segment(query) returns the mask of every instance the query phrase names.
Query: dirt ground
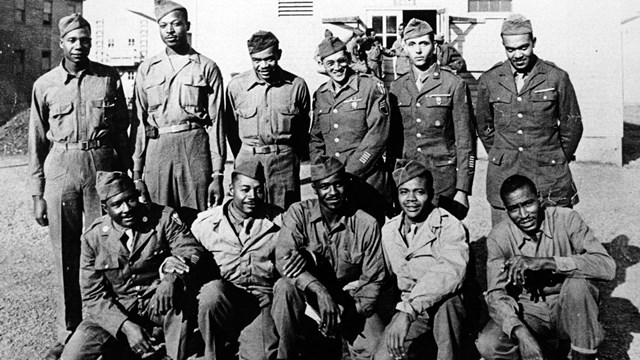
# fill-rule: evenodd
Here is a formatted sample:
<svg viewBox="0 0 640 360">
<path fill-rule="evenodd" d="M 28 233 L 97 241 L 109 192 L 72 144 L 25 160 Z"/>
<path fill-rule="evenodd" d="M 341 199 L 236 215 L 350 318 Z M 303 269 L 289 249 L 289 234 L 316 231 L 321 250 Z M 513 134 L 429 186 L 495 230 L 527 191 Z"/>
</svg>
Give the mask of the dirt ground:
<svg viewBox="0 0 640 360">
<path fill-rule="evenodd" d="M 54 276 L 51 251 L 46 229 L 38 226 L 32 218 L 30 196 L 27 186 L 28 173 L 25 156 L 6 156 L 0 158 L 0 196 L 4 202 L 0 209 L 0 305 L 0 359 L 28 360 L 40 358 L 47 347 L 53 343 L 55 337 L 54 318 Z M 615 167 L 595 164 L 575 163 L 572 168 L 580 194 L 581 202 L 576 208 L 583 216 L 614 257 L 618 265 L 616 280 L 601 286 L 602 306 L 601 318 L 607 331 L 607 336 L 600 349 L 600 358 L 612 360 L 640 359 L 640 316 L 640 264 L 640 170 L 640 166 Z M 465 221 L 470 231 L 473 250 L 478 260 L 478 281 L 484 284 L 483 247 L 484 236 L 489 232 L 490 217 L 489 206 L 485 201 L 484 184 L 487 162 L 479 161 L 469 216 Z M 309 184 L 303 186 L 303 196 L 312 196 Z M 303 166 L 303 178 L 309 170 Z"/>
</svg>

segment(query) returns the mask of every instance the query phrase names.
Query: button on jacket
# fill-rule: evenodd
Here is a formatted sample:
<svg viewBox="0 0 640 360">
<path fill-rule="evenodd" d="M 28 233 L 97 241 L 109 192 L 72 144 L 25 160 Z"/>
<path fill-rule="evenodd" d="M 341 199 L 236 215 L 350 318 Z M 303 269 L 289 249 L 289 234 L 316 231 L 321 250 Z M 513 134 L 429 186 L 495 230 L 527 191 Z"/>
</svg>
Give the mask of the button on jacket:
<svg viewBox="0 0 640 360">
<path fill-rule="evenodd" d="M 401 293 L 401 302 L 397 304 L 396 309 L 408 313 L 414 319 L 442 300 L 446 299 L 460 289 L 463 283 L 469 258 L 468 239 L 464 225 L 445 210 L 440 208 L 435 207 L 407 245 L 404 227 L 404 213 L 397 216 L 387 222 L 382 229 L 382 244 L 389 271 L 397 276 L 397 285 Z"/>
<path fill-rule="evenodd" d="M 114 68 L 90 61 L 88 68 L 74 76 L 67 72 L 61 64 L 37 80 L 33 87 L 29 129 L 29 143 L 30 165 L 34 181 L 32 193 L 36 195 L 43 195 L 45 184 L 44 163 L 52 143 L 75 143 L 99 140 L 117 151 L 120 170 L 125 170 L 129 166 L 131 153 L 127 132 L 129 125 L 126 102 L 118 72 Z"/>
<path fill-rule="evenodd" d="M 333 229 L 328 229 L 323 220 L 318 199 L 309 199 L 292 205 L 283 216 L 283 227 L 279 235 L 276 247 L 276 257 L 278 269 L 283 273 L 282 267 L 286 261 L 284 257 L 293 249 L 303 249 L 312 253 L 316 259 L 316 263 L 328 263 L 332 269 L 335 284 L 331 284 L 331 279 L 319 279 L 307 271 L 293 280 L 295 286 L 304 291 L 311 282 L 318 281 L 331 288 L 337 286 L 340 290 L 347 284 L 358 281 L 357 289 L 353 296 L 360 304 L 364 314 L 368 317 L 374 313 L 375 307 L 386 272 L 382 250 L 380 246 L 380 229 L 375 219 L 361 210 L 354 210 L 343 216 L 337 226 Z"/>
<path fill-rule="evenodd" d="M 417 89 L 415 74 L 411 71 L 391 84 L 392 117 L 393 127 L 390 153 L 394 158 L 418 161 L 430 170 L 434 178 L 434 190 L 436 195 L 454 196 L 457 189 L 471 195 L 475 164 L 475 132 L 471 119 L 471 105 L 468 98 L 468 87 L 461 78 L 447 70 L 441 69 L 438 65 L 434 65 L 424 81 L 421 90 Z"/>
<path fill-rule="evenodd" d="M 487 238 L 487 277 L 488 287 L 485 297 L 491 318 L 503 329 L 505 334 L 511 334 L 514 327 L 523 324 L 519 316 L 518 298 L 529 300 L 530 296 L 525 290 L 512 297 L 509 287 L 507 272 L 502 270 L 503 262 L 518 255 L 533 257 L 553 257 L 558 268 L 554 275 L 556 281 L 550 281 L 541 291 L 547 295 L 558 295 L 565 278 L 574 278 L 598 280 L 611 280 L 615 275 L 616 264 L 578 213 L 570 209 L 555 207 L 549 207 L 544 210 L 544 218 L 539 234 L 538 239 L 534 240 L 525 234 L 509 219 L 504 220 L 492 229 Z M 549 297 L 547 303 L 558 298 Z M 547 306 L 541 301 L 538 306 Z"/>
<path fill-rule="evenodd" d="M 222 125 L 223 99 L 223 85 L 221 73 L 217 65 L 211 60 L 205 57 L 194 50 L 190 49 L 187 63 L 180 68 L 174 70 L 165 50 L 141 64 L 138 70 L 135 86 L 135 99 L 136 111 L 139 122 L 134 157 L 134 171 L 142 171 L 144 166 L 146 146 L 149 139 L 145 132 L 153 129 L 182 124 L 193 123 L 206 128 L 209 138 L 209 148 L 213 171 L 223 171 L 226 158 L 226 144 Z"/>
<path fill-rule="evenodd" d="M 488 152 L 487 195 L 489 203 L 495 207 L 503 207 L 499 194 L 499 189 L 505 179 L 514 174 L 519 174 L 529 177 L 534 183 L 547 203 L 551 205 L 566 206 L 577 204 L 579 200 L 568 164 L 573 158 L 583 131 L 580 111 L 574 89 L 567 73 L 550 62 L 535 58 L 535 64 L 528 75 L 520 92 L 516 90 L 513 70 L 508 60 L 498 64 L 480 76 L 476 110 L 478 134 Z"/>
<path fill-rule="evenodd" d="M 266 204 L 262 213 L 251 218 L 244 220 L 242 229 L 237 234 L 229 220 L 228 210 L 232 201 L 228 201 L 223 205 L 210 209 L 200 214 L 192 226 L 192 232 L 205 249 L 211 252 L 220 270 L 222 277 L 240 287 L 246 287 L 250 285 L 257 285 L 267 287 L 272 287 L 279 276 L 275 268 L 275 244 L 282 221 L 282 209 Z"/>
<path fill-rule="evenodd" d="M 153 296 L 159 283 L 159 269 L 165 259 L 171 255 L 183 257 L 195 265 L 202 257 L 205 251 L 192 235 L 188 228 L 170 208 L 152 204 L 151 208 L 143 219 L 146 223 L 145 230 L 137 233 L 133 244 L 133 252 L 128 250 L 123 240 L 125 229 L 114 223 L 108 215 L 98 219 L 82 237 L 81 272 L 80 282 L 83 296 L 83 302 L 91 319 L 115 337 L 128 316 L 128 312 L 142 301 L 146 301 Z M 180 276 L 187 282 L 195 275 L 195 270 Z"/>
<path fill-rule="evenodd" d="M 275 76 L 278 80 L 274 84 L 270 84 L 258 78 L 254 71 L 250 70 L 235 77 L 229 82 L 227 93 L 227 108 L 225 114 L 225 129 L 232 150 L 236 156 L 241 145 L 252 146 L 260 146 L 276 144 L 288 145 L 294 148 L 299 157 L 306 158 L 308 151 L 308 134 L 310 123 L 309 113 L 310 109 L 310 97 L 308 88 L 303 79 L 278 67 Z"/>
<path fill-rule="evenodd" d="M 382 156 L 386 150 L 389 134 L 389 108 L 386 91 L 381 81 L 364 74 L 352 73 L 346 85 L 342 88 L 335 92 L 330 81 L 320 86 L 314 94 L 313 117 L 313 123 L 311 131 L 310 150 L 311 160 L 315 162 L 322 156 L 333 156 L 346 164 L 346 171 L 368 182 L 382 194 L 384 194 L 383 176 L 373 176 L 383 172 Z M 367 181 L 370 177 L 375 183 Z"/>
</svg>

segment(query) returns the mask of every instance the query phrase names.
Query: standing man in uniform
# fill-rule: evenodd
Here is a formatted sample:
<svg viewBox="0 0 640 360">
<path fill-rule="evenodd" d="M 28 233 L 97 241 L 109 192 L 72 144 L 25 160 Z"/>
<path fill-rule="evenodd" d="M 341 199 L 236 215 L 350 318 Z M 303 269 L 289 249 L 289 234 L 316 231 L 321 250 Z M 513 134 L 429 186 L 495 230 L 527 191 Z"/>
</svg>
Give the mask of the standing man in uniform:
<svg viewBox="0 0 640 360">
<path fill-rule="evenodd" d="M 360 181 L 362 186 L 357 186 L 355 195 L 362 200 L 360 205 L 369 205 L 378 221 L 382 221 L 388 203 L 387 184 L 388 173 L 384 164 L 383 155 L 386 149 L 389 135 L 389 110 L 386 89 L 380 80 L 365 74 L 356 73 L 349 66 L 349 58 L 344 43 L 336 37 L 329 37 L 321 41 L 319 54 L 330 80 L 319 87 L 314 94 L 313 122 L 309 147 L 312 162 L 317 163 L 325 156 L 333 156 L 346 165 L 346 171 L 357 178 L 353 180 Z"/>
<path fill-rule="evenodd" d="M 38 79 L 33 86 L 32 100 L 29 125 L 29 145 L 30 167 L 34 182 L 32 191 L 35 218 L 39 225 L 49 227 L 59 287 L 57 299 L 57 342 L 47 354 L 46 359 L 58 359 L 68 338 L 82 320 L 82 307 L 79 283 L 80 239 L 84 223 L 90 224 L 101 215 L 100 201 L 95 188 L 96 171 L 126 170 L 129 166 L 131 153 L 128 143 L 127 130 L 129 126 L 126 103 L 118 72 L 113 68 L 88 60 L 91 44 L 91 25 L 78 13 L 61 18 L 59 23 L 60 41 L 63 57 L 61 64 Z"/>
<path fill-rule="evenodd" d="M 276 244 L 276 267 L 285 277 L 277 281 L 274 287 L 274 319 L 280 336 L 295 341 L 295 335 L 300 333 L 305 311 L 305 303 L 316 310 L 319 317 L 317 330 L 330 339 L 324 348 L 308 350 L 303 358 L 333 359 L 342 357 L 342 338 L 348 341 L 352 359 L 371 359 L 384 326 L 380 317 L 376 312 L 386 272 L 380 241 L 380 228 L 376 220 L 348 201 L 349 186 L 343 164 L 332 156 L 311 167 L 312 186 L 317 197 L 296 203 L 289 208 L 283 218 L 283 225 Z M 311 254 L 312 260 L 298 277 L 288 276 L 285 265 L 296 252 Z M 287 348 L 293 353 L 279 354 L 282 359 L 293 359 L 297 353 L 295 344 Z"/>
<path fill-rule="evenodd" d="M 580 111 L 574 89 L 567 73 L 552 63 L 538 58 L 534 53 L 536 39 L 533 34 L 531 22 L 520 14 L 510 15 L 503 23 L 501 35 L 508 60 L 497 64 L 480 77 L 476 111 L 478 134 L 488 154 L 489 163 L 487 173 L 487 197 L 492 209 L 492 223 L 495 225 L 507 216 L 499 195 L 499 189 L 503 181 L 511 175 L 520 174 L 529 177 L 537 186 L 546 206 L 573 207 L 579 200 L 569 167 L 569 162 L 573 160 L 583 130 Z"/>
<path fill-rule="evenodd" d="M 82 237 L 81 278 L 83 301 L 89 317 L 83 320 L 65 348 L 62 358 L 66 360 L 96 360 L 102 355 L 128 359 L 134 354 L 141 355 L 155 353 L 154 340 L 150 335 L 153 327 L 162 327 L 168 359 L 183 360 L 187 358 L 187 337 L 194 333 L 185 325 L 189 315 L 194 313 L 195 291 L 202 282 L 199 277 L 204 259 L 204 250 L 173 209 L 153 203 L 143 204 L 138 201 L 139 195 L 131 178 L 121 172 L 98 172 L 96 187 L 106 215 L 95 221 Z"/>
<path fill-rule="evenodd" d="M 436 35 L 434 39 L 436 47 L 437 57 L 438 64 L 442 67 L 450 68 L 454 73 L 458 74 L 462 72 L 466 72 L 466 63 L 457 49 L 450 44 L 444 41 L 444 35 L 441 33 Z"/>
<path fill-rule="evenodd" d="M 410 160 L 416 160 L 426 167 L 433 175 L 435 193 L 432 203 L 446 209 L 460 219 L 465 217 L 469 206 L 468 197 L 471 193 L 475 166 L 475 135 L 471 117 L 472 112 L 467 85 L 460 77 L 437 64 L 433 39 L 435 35 L 430 25 L 422 20 L 411 19 L 404 30 L 404 44 L 412 65 L 412 71 L 393 82 L 390 89 L 395 119 L 392 134 L 393 157 L 402 164 Z"/>
<path fill-rule="evenodd" d="M 282 69 L 278 64 L 282 54 L 278 40 L 272 32 L 258 31 L 247 42 L 253 65 L 253 69 L 236 76 L 230 81 L 227 91 L 227 108 L 225 112 L 225 131 L 235 158 L 236 167 L 251 159 L 257 158 L 264 165 L 266 198 L 267 202 L 286 209 L 289 205 L 300 200 L 300 161 L 308 158 L 310 96 L 308 88 L 303 79 Z"/>
<path fill-rule="evenodd" d="M 396 57 L 394 64 L 394 72 L 395 76 L 394 80 L 409 72 L 411 69 L 411 65 L 410 60 L 407 53 L 404 49 L 404 33 L 405 23 L 401 23 L 398 27 L 398 38 L 394 42 L 391 49 L 392 55 Z"/>
<path fill-rule="evenodd" d="M 138 70 L 135 86 L 135 104 L 139 123 L 134 154 L 133 178 L 145 201 L 151 201 L 174 208 L 187 223 L 191 224 L 199 212 L 204 210 L 210 205 L 221 204 L 224 196 L 222 186 L 226 147 L 222 123 L 223 101 L 223 85 L 220 70 L 214 62 L 195 51 L 189 44 L 187 36 L 190 26 L 186 8 L 174 1 L 156 1 L 155 14 L 159 27 L 161 37 L 167 48 L 159 54 L 143 62 Z"/>
</svg>

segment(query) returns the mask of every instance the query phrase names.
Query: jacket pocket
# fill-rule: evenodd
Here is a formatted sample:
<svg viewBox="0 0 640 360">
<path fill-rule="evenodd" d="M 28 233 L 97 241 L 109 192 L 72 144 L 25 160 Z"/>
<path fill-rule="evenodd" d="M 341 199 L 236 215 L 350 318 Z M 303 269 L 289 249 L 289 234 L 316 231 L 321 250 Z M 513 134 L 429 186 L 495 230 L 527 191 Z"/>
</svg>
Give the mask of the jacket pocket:
<svg viewBox="0 0 640 360">
<path fill-rule="evenodd" d="M 276 110 L 277 123 L 277 127 L 276 132 L 282 134 L 287 134 L 291 132 L 292 124 L 295 118 L 299 113 L 299 109 L 292 105 L 293 106 L 278 107 Z"/>
<path fill-rule="evenodd" d="M 258 136 L 258 128 L 257 111 L 257 107 L 246 107 L 244 108 L 240 108 L 235 111 L 238 121 L 239 132 L 242 137 L 254 137 Z"/>
<path fill-rule="evenodd" d="M 163 84 L 165 83 L 165 79 L 164 78 L 151 82 L 144 87 L 145 92 L 147 96 L 147 104 L 148 108 L 147 111 L 151 111 L 156 109 L 162 104 L 164 97 L 164 88 Z"/>
<path fill-rule="evenodd" d="M 180 89 L 180 103 L 182 107 L 187 108 L 203 108 L 206 106 L 207 92 L 208 85 L 202 76 L 199 75 L 185 81 L 182 85 Z"/>
<path fill-rule="evenodd" d="M 92 100 L 88 102 L 87 106 L 87 110 L 88 118 L 91 124 L 95 128 L 104 128 L 113 114 L 115 110 L 115 102 L 107 99 L 101 100 Z"/>
<path fill-rule="evenodd" d="M 59 104 L 50 108 L 50 130 L 52 135 L 54 139 L 61 139 L 66 137 L 72 133 L 75 129 L 75 120 L 68 116 L 74 111 L 74 104 L 70 102 L 68 103 Z"/>
<path fill-rule="evenodd" d="M 494 165 L 497 166 L 501 166 L 503 161 L 504 153 L 497 151 L 493 152 L 491 152 L 488 156 L 489 162 Z"/>
<path fill-rule="evenodd" d="M 125 283 L 123 274 L 124 264 L 120 262 L 118 257 L 116 254 L 104 253 L 99 253 L 96 257 L 94 266 L 96 270 L 104 274 L 104 275 L 115 289 L 119 284 Z"/>
<path fill-rule="evenodd" d="M 564 165 L 567 161 L 566 157 L 562 151 L 558 149 L 558 151 L 544 152 L 538 153 L 537 160 L 538 166 L 551 166 Z"/>
<path fill-rule="evenodd" d="M 451 94 L 440 94 L 442 95 L 435 94 L 427 95 L 424 100 L 426 106 L 430 108 L 438 107 L 442 107 L 451 108 L 453 103 Z"/>
</svg>

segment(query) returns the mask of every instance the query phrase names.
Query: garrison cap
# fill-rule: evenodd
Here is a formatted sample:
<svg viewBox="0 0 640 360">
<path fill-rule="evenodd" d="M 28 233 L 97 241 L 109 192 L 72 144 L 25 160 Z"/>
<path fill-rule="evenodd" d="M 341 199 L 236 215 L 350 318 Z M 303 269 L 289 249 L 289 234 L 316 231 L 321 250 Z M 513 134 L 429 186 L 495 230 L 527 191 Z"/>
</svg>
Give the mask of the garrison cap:
<svg viewBox="0 0 640 360">
<path fill-rule="evenodd" d="M 432 183 L 432 176 L 428 169 L 423 165 L 415 160 L 411 160 L 405 165 L 394 170 L 392 175 L 397 187 L 417 177 L 422 176 L 426 177 L 431 185 Z"/>
<path fill-rule="evenodd" d="M 338 37 L 333 36 L 329 37 L 325 37 L 319 45 L 319 56 L 321 60 L 329 56 L 338 52 L 346 49 L 345 43 L 341 41 Z"/>
<path fill-rule="evenodd" d="M 334 157 L 326 157 L 321 159 L 319 163 L 310 166 L 311 179 L 313 182 L 325 179 L 341 171 L 344 171 L 345 165 L 340 161 Z"/>
<path fill-rule="evenodd" d="M 177 10 L 181 10 L 187 12 L 186 8 L 182 5 L 173 1 L 169 0 L 155 0 L 155 7 L 154 12 L 157 22 L 161 20 L 165 16 L 171 12 Z"/>
<path fill-rule="evenodd" d="M 432 27 L 426 22 L 418 19 L 412 18 L 409 22 L 405 27 L 404 32 L 404 39 L 407 40 L 419 37 L 433 33 Z"/>
<path fill-rule="evenodd" d="M 526 18 L 520 14 L 511 14 L 503 22 L 501 31 L 501 35 L 515 35 L 532 34 L 532 28 L 531 21 Z"/>
<path fill-rule="evenodd" d="M 242 162 L 236 167 L 232 173 L 232 178 L 239 174 L 243 175 L 263 183 L 265 182 L 264 168 L 261 162 L 254 157 L 252 157 L 246 161 Z"/>
<path fill-rule="evenodd" d="M 129 189 L 136 189 L 133 180 L 125 174 L 117 171 L 113 172 L 97 171 L 96 178 L 96 187 L 100 200 L 105 201 L 111 197 L 119 194 Z"/>
<path fill-rule="evenodd" d="M 91 31 L 91 27 L 88 21 L 82 17 L 80 13 L 75 13 L 64 17 L 60 19 L 59 23 L 59 27 L 60 37 L 64 37 L 68 33 L 74 30 L 87 27 L 89 31 Z"/>
<path fill-rule="evenodd" d="M 251 37 L 247 42 L 248 49 L 250 54 L 252 54 L 260 52 L 274 46 L 277 48 L 279 45 L 279 41 L 273 33 L 266 31 L 260 30 L 251 36 Z"/>
</svg>

